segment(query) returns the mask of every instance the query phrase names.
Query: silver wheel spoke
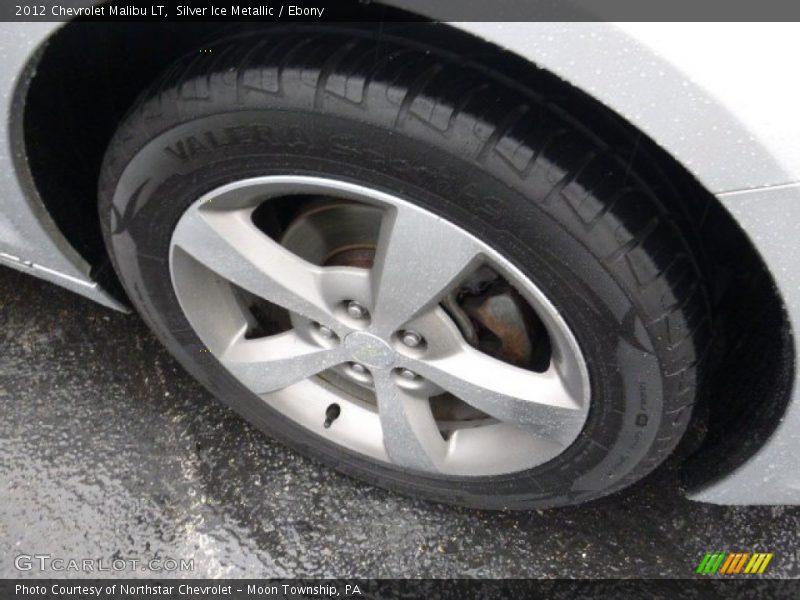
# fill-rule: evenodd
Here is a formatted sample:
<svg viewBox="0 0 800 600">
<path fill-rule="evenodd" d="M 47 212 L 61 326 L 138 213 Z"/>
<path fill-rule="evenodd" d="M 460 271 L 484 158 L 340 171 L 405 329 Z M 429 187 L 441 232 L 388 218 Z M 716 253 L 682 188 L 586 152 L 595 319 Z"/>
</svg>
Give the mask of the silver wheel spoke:
<svg viewBox="0 0 800 600">
<path fill-rule="evenodd" d="M 519 426 L 539 436 L 563 445 L 574 439 L 575 428 L 580 427 L 585 419 L 580 403 L 572 398 L 554 369 L 541 373 L 532 372 L 503 362 L 487 355 L 469 346 L 465 345 L 457 351 L 430 361 L 405 359 L 408 368 L 427 378 L 468 404 L 503 422 Z"/>
<path fill-rule="evenodd" d="M 307 262 L 285 249 L 259 230 L 250 220 L 250 209 L 214 210 L 192 207 L 181 220 L 173 235 L 173 244 L 225 279 L 254 294 L 286 309 L 323 324 L 341 335 L 346 333 L 339 322 L 332 315 L 322 295 L 322 289 L 327 273 L 325 269 Z"/>
<path fill-rule="evenodd" d="M 458 282 L 459 277 L 475 264 L 480 253 L 480 249 L 473 239 L 464 235 L 451 224 L 413 208 L 403 206 L 389 212 L 383 220 L 373 268 L 373 295 L 375 304 L 372 319 L 372 330 L 378 335 L 387 336 L 425 309 L 437 303 L 446 290 Z"/>
<path fill-rule="evenodd" d="M 283 333 L 263 338 L 248 340 L 239 335 L 219 359 L 223 365 L 246 386 L 254 392 L 260 394 L 276 391 L 308 378 L 345 361 L 347 357 L 340 347 L 329 349 L 323 349 L 300 338 L 293 329 Z"/>
<path fill-rule="evenodd" d="M 431 471 L 439 471 L 438 466 L 446 456 L 447 445 L 441 436 L 432 413 L 428 399 L 414 395 L 397 385 L 390 370 L 383 369 L 374 371 L 373 377 L 379 410 L 385 450 L 391 461 L 400 466 L 416 470 Z"/>
</svg>

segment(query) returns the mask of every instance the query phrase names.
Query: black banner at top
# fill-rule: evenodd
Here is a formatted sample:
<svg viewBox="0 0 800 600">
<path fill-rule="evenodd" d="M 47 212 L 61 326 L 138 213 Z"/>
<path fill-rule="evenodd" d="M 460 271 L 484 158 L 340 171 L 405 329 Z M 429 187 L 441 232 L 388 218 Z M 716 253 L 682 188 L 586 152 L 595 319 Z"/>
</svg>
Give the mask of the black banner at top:
<svg viewBox="0 0 800 600">
<path fill-rule="evenodd" d="M 68 21 L 78 18 L 99 21 L 282 21 L 413 21 L 418 20 L 451 21 L 601 21 L 800 21 L 800 2 L 792 0 L 655 0 L 294 0 L 290 2 L 259 0 L 184 0 L 177 2 L 162 0 L 40 0 L 30 2 L 19 0 L 6 0 L 0 4 L 0 20 L 9 22 Z"/>
</svg>

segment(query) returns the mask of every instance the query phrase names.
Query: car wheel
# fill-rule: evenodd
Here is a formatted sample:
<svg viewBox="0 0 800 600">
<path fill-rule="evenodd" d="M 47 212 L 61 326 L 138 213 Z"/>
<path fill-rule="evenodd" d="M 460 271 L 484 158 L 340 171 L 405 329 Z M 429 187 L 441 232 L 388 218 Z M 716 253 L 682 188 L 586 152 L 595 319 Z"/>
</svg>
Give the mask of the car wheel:
<svg viewBox="0 0 800 600">
<path fill-rule="evenodd" d="M 705 287 L 689 242 L 652 188 L 599 135 L 542 97 L 444 51 L 386 36 L 379 44 L 363 34 L 316 31 L 223 41 L 174 65 L 132 108 L 108 147 L 99 189 L 99 206 L 107 246 L 129 298 L 168 349 L 208 389 L 273 438 L 361 480 L 427 499 L 487 509 L 547 507 L 584 501 L 610 493 L 644 476 L 672 452 L 688 424 L 700 377 L 700 358 L 710 335 Z"/>
</svg>

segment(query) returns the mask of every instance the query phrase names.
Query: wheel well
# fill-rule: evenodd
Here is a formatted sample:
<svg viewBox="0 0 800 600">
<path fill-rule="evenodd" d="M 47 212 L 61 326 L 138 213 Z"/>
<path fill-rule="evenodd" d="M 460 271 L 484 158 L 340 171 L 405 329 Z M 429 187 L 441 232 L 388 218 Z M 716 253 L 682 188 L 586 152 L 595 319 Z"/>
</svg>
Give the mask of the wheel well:
<svg viewBox="0 0 800 600">
<path fill-rule="evenodd" d="M 715 338 L 708 356 L 705 381 L 695 419 L 695 439 L 703 438 L 686 462 L 689 483 L 700 483 L 729 472 L 753 454 L 774 430 L 786 408 L 793 378 L 794 356 L 791 329 L 780 298 L 769 271 L 743 231 L 715 197 L 654 142 L 589 96 L 525 61 L 443 24 L 363 24 L 338 26 L 371 28 L 378 39 L 387 32 L 403 34 L 408 27 L 417 27 L 413 35 L 462 55 L 518 84 L 546 95 L 549 103 L 601 129 L 603 140 L 626 150 L 632 165 L 656 188 L 663 187 L 677 222 L 694 231 L 693 237 L 712 295 Z M 23 134 L 29 168 L 43 202 L 64 235 L 93 268 L 92 276 L 106 286 L 117 287 L 102 239 L 96 207 L 98 174 L 105 149 L 116 127 L 139 94 L 174 60 L 222 36 L 252 33 L 265 25 L 197 23 L 148 24 L 145 36 L 139 23 L 93 23 L 77 20 L 62 27 L 48 41 L 40 56 L 24 103 Z"/>
</svg>

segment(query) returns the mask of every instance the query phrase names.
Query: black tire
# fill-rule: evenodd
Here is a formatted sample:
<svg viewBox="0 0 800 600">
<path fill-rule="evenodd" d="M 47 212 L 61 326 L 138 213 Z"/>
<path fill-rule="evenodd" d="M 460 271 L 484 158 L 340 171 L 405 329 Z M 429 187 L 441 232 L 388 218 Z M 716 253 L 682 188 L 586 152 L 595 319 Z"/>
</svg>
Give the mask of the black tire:
<svg viewBox="0 0 800 600">
<path fill-rule="evenodd" d="M 133 107 L 108 147 L 99 187 L 99 208 L 107 247 L 132 302 L 165 345 L 198 380 L 270 436 L 341 471 L 377 485 L 432 500 L 487 509 L 547 507 L 583 502 L 621 489 L 649 473 L 671 453 L 688 425 L 700 378 L 700 358 L 708 344 L 710 323 L 706 289 L 687 234 L 678 227 L 653 188 L 592 130 L 537 95 L 443 51 L 384 36 L 378 49 L 370 37 L 354 32 L 292 33 L 219 43 L 174 65 Z M 208 354 L 184 317 L 171 287 L 167 259 L 171 233 L 182 212 L 203 193 L 228 182 L 253 175 L 323 174 L 390 191 L 448 219 L 492 245 L 530 277 L 561 312 L 585 353 L 592 385 L 592 407 L 582 434 L 565 452 L 549 462 L 525 472 L 482 478 L 434 477 L 405 473 L 351 452 L 311 434 L 262 404 Z"/>
</svg>

